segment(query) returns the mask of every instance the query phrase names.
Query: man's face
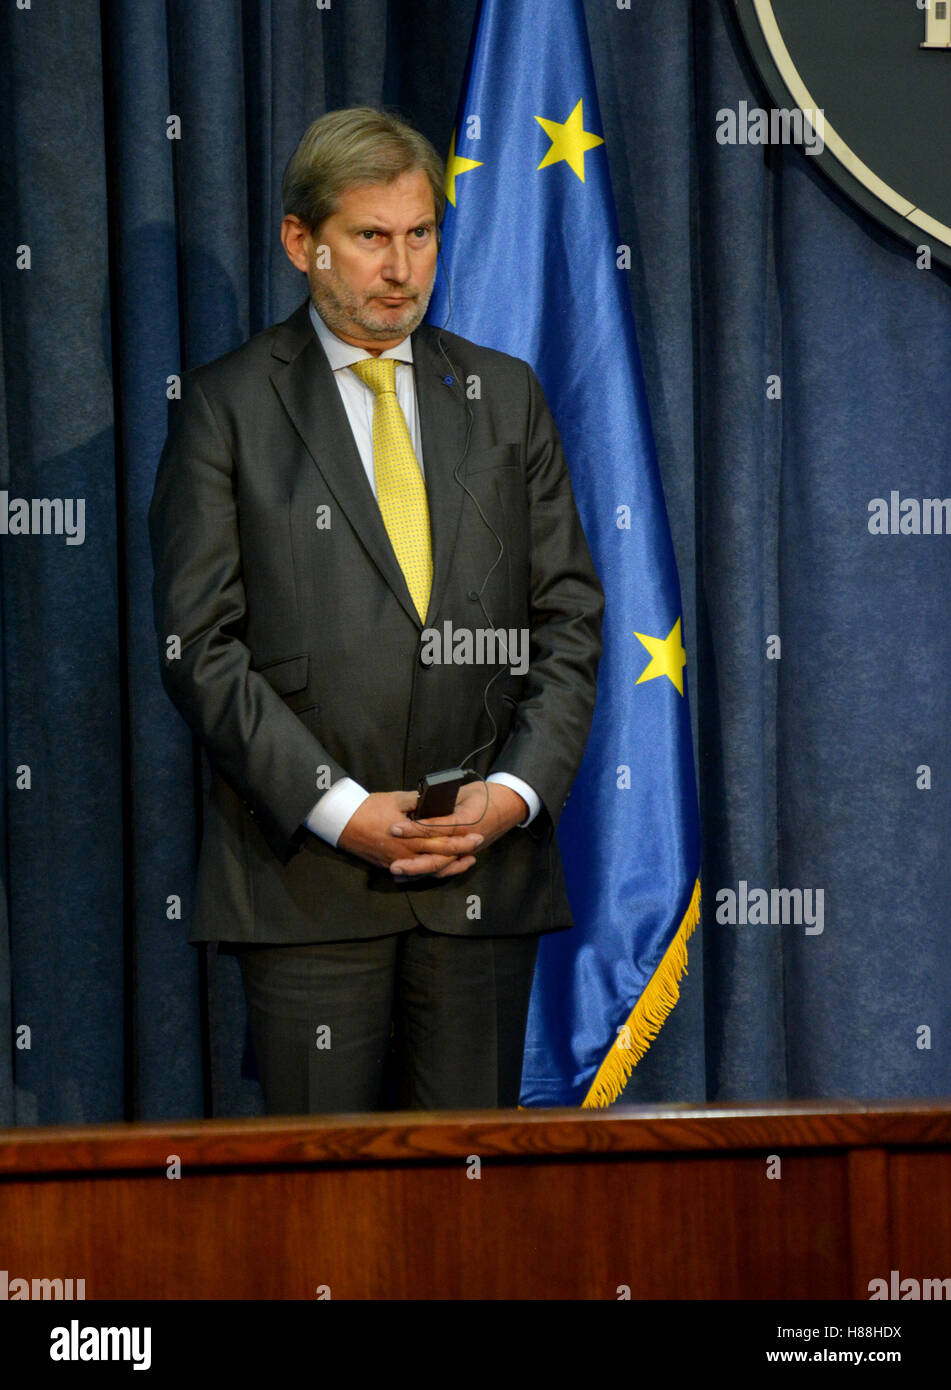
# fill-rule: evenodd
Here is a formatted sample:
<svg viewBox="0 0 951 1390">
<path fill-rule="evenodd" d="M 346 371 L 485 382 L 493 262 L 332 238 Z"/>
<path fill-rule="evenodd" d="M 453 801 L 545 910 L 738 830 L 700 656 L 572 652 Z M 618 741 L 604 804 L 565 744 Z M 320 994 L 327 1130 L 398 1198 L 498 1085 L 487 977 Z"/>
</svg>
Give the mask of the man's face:
<svg viewBox="0 0 951 1390">
<path fill-rule="evenodd" d="M 433 195 L 427 176 L 422 171 L 406 172 L 388 184 L 357 185 L 342 196 L 337 210 L 314 232 L 301 238 L 307 255 L 307 272 L 312 298 L 325 323 L 343 340 L 377 353 L 400 342 L 419 325 L 427 309 L 434 281 L 438 249 Z M 321 268 L 320 262 L 329 259 L 329 266 Z"/>
</svg>

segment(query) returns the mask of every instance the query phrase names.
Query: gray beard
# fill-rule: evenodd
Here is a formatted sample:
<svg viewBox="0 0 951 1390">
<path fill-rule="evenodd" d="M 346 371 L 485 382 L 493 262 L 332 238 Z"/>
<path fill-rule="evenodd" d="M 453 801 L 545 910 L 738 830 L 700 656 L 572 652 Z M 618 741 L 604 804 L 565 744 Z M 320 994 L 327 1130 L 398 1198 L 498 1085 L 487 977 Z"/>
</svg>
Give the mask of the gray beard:
<svg viewBox="0 0 951 1390">
<path fill-rule="evenodd" d="M 352 335 L 354 326 L 372 340 L 386 341 L 398 336 L 409 336 L 423 320 L 433 291 L 435 276 L 433 282 L 425 293 L 421 293 L 408 308 L 410 316 L 405 322 L 401 320 L 385 325 L 372 321 L 362 311 L 355 296 L 346 291 L 342 294 L 335 288 L 323 282 L 318 293 L 311 285 L 311 298 L 317 312 L 330 329 L 339 336 Z"/>
</svg>

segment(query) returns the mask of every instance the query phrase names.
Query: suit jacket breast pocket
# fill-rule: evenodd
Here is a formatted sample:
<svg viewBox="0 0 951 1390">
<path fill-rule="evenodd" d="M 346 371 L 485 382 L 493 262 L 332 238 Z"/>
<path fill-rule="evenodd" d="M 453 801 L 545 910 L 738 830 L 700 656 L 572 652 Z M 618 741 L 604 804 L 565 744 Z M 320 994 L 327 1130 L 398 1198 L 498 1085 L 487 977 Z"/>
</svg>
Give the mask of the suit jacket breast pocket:
<svg viewBox="0 0 951 1390">
<path fill-rule="evenodd" d="M 521 450 L 517 443 L 508 443 L 478 451 L 469 458 L 464 483 L 471 495 L 466 504 L 469 524 L 468 535 L 490 577 L 486 598 L 494 627 L 519 625 L 525 621 L 529 594 L 531 532 L 526 481 L 521 464 Z M 481 589 L 477 581 L 472 587 Z"/>
<path fill-rule="evenodd" d="M 518 470 L 520 466 L 520 446 L 513 442 L 498 445 L 472 452 L 466 460 L 466 478 L 493 470 L 505 468 Z"/>
<path fill-rule="evenodd" d="M 511 443 L 480 450 L 470 456 L 464 478 L 466 486 L 482 508 L 487 510 L 509 536 L 517 536 L 524 533 L 527 522 L 527 495 L 525 479 L 521 466 L 521 452 L 518 444 Z"/>
</svg>

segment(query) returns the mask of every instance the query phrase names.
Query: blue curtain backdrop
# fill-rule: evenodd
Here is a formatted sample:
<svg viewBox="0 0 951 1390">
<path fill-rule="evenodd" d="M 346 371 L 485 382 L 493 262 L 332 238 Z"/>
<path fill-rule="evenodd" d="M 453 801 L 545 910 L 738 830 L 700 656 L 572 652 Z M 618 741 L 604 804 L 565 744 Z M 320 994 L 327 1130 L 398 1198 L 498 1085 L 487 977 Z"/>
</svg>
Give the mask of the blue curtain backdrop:
<svg viewBox="0 0 951 1390">
<path fill-rule="evenodd" d="M 623 1100 L 932 1096 L 951 1092 L 951 939 L 948 932 L 951 637 L 943 617 L 951 587 L 951 540 L 868 535 L 870 497 L 951 495 L 951 297 L 944 272 L 917 270 L 913 253 L 840 197 L 799 149 L 717 145 L 716 110 L 765 100 L 724 0 L 588 0 L 585 6 L 622 238 L 632 249 L 629 281 L 682 586 L 704 830 L 704 906 L 679 1004 L 628 1084 Z M 280 173 L 304 126 L 324 109 L 366 101 L 396 106 L 446 152 L 463 74 L 476 0 L 217 0 L 80 0 L 0 10 L 2 392 L 0 487 L 12 497 L 84 498 L 86 539 L 7 535 L 0 540 L 4 885 L 0 939 L 0 1121 L 3 1125 L 260 1113 L 262 1099 L 247 1052 L 241 984 L 233 959 L 186 945 L 203 771 L 186 727 L 160 689 L 152 624 L 146 513 L 165 429 L 169 377 L 226 351 L 294 308 L 305 291 L 278 243 Z M 824 931 L 717 922 L 716 892 L 739 885 L 823 889 Z M 769 375 L 781 377 L 782 399 L 767 399 Z M 928 764 L 931 789 L 916 787 L 916 768 Z M 781 638 L 781 660 L 767 659 L 770 636 Z"/>
</svg>

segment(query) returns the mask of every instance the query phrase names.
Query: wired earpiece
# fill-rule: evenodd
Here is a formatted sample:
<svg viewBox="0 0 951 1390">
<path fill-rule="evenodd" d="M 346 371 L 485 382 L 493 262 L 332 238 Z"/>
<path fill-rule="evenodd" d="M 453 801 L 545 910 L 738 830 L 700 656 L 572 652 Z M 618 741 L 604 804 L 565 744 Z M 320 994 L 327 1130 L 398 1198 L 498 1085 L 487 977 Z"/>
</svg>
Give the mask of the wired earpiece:
<svg viewBox="0 0 951 1390">
<path fill-rule="evenodd" d="M 492 574 L 504 556 L 504 542 L 486 516 L 478 500 L 459 476 L 459 471 L 468 454 L 474 418 L 469 399 L 463 388 L 462 379 L 450 358 L 442 336 L 443 331 L 447 330 L 452 314 L 452 297 L 449 273 L 440 251 L 439 256 L 446 282 L 447 296 L 447 312 L 446 319 L 437 332 L 437 343 L 449 370 L 449 376 L 444 379 L 447 385 L 456 385 L 461 391 L 467 418 L 466 436 L 463 451 L 453 471 L 453 477 L 472 502 L 483 522 L 499 546 L 498 554 L 486 573 L 479 590 L 468 590 L 467 597 L 471 600 L 477 601 L 489 629 L 495 630 L 495 624 L 487 610 L 482 596 Z M 488 703 L 488 693 L 491 687 L 507 669 L 504 665 L 486 683 L 483 693 L 483 706 L 493 731 L 488 741 L 474 748 L 459 765 L 466 768 L 472 758 L 494 743 L 498 735 L 498 727 Z M 503 655 L 508 659 L 509 653 L 501 637 Z"/>
</svg>

